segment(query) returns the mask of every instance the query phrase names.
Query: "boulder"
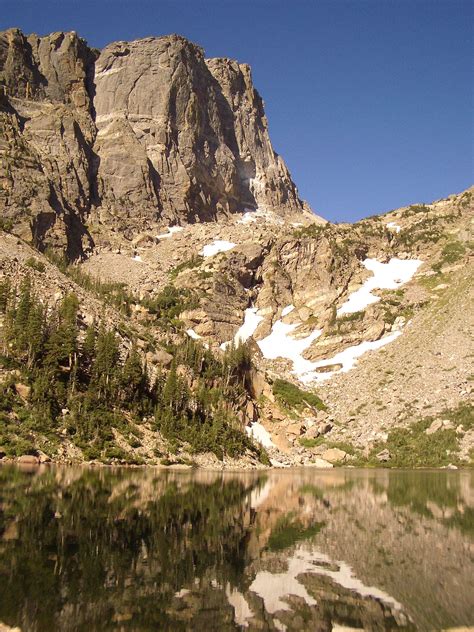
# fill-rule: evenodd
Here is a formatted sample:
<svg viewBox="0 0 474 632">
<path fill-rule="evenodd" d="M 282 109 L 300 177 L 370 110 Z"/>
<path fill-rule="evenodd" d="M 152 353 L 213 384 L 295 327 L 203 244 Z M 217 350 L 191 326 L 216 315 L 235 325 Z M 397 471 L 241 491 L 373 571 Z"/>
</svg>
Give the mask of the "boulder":
<svg viewBox="0 0 474 632">
<path fill-rule="evenodd" d="M 304 426 L 300 422 L 296 422 L 287 426 L 286 430 L 287 434 L 299 436 L 303 434 L 304 430 Z"/>
<path fill-rule="evenodd" d="M 381 462 L 386 462 L 390 460 L 391 459 L 391 455 L 388 449 L 384 449 L 376 455 L 376 459 Z"/>
<path fill-rule="evenodd" d="M 332 424 L 327 421 L 321 421 L 316 424 L 316 427 L 319 433 L 322 435 L 326 434 L 331 431 L 333 427 Z"/>
<path fill-rule="evenodd" d="M 344 451 L 338 448 L 331 448 L 326 450 L 326 451 L 322 453 L 322 459 L 331 463 L 341 463 L 346 461 L 349 455 Z"/>
<path fill-rule="evenodd" d="M 322 458 L 316 458 L 315 460 L 311 462 L 311 466 L 312 465 L 317 468 L 326 468 L 328 469 L 333 468 L 333 464 Z"/>
<path fill-rule="evenodd" d="M 315 439 L 320 436 L 321 432 L 319 430 L 317 425 L 316 424 L 307 429 L 304 434 L 304 438 L 309 439 Z"/>
<path fill-rule="evenodd" d="M 27 400 L 28 400 L 31 392 L 31 387 L 28 386 L 22 383 L 16 383 L 14 386 L 17 393 L 22 399 Z"/>
<path fill-rule="evenodd" d="M 150 352 L 146 354 L 147 361 L 151 364 L 159 364 L 166 367 L 170 365 L 173 360 L 173 356 L 162 349 L 158 349 L 156 352 L 152 353 Z"/>
<path fill-rule="evenodd" d="M 32 455 L 26 455 L 28 454 L 18 457 L 17 462 L 24 465 L 37 465 L 41 462 L 40 461 L 39 457 Z"/>
<path fill-rule="evenodd" d="M 47 463 L 51 462 L 51 458 L 45 453 L 41 451 L 38 451 L 38 458 L 40 463 Z"/>
<path fill-rule="evenodd" d="M 435 419 L 431 424 L 425 431 L 426 434 L 429 435 L 433 434 L 438 431 L 443 427 L 443 421 L 440 419 Z"/>
</svg>

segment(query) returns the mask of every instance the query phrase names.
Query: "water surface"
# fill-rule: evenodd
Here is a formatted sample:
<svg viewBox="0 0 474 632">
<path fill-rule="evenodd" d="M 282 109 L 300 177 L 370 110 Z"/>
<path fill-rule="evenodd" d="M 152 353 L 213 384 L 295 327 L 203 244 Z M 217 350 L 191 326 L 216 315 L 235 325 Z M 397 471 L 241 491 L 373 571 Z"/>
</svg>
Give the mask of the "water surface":
<svg viewBox="0 0 474 632">
<path fill-rule="evenodd" d="M 175 472 L 150 469 L 39 468 L 31 471 L 5 466 L 0 468 L 0 622 L 27 632 L 151 631 L 312 630 L 318 632 L 360 630 L 444 630 L 474 625 L 474 472 L 460 471 L 291 470 L 262 473 Z"/>
</svg>

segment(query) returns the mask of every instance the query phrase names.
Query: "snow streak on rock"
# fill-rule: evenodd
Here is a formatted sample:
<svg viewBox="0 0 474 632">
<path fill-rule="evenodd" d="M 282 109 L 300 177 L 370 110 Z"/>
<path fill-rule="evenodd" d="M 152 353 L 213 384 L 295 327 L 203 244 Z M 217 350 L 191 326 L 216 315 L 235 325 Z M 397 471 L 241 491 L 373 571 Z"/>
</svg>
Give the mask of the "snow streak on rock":
<svg viewBox="0 0 474 632">
<path fill-rule="evenodd" d="M 379 301 L 381 299 L 371 292 L 376 289 L 395 289 L 407 282 L 411 279 L 422 262 L 419 260 L 404 260 L 393 258 L 387 263 L 382 263 L 374 259 L 365 259 L 362 264 L 374 274 L 366 280 L 360 288 L 351 294 L 346 302 L 338 309 L 337 314 L 341 315 L 364 310 L 369 305 Z"/>
<path fill-rule="evenodd" d="M 322 330 L 315 330 L 306 337 L 297 339 L 289 335 L 297 328 L 298 324 L 287 324 L 278 319 L 274 324 L 270 335 L 263 339 L 258 341 L 258 345 L 264 357 L 268 359 L 285 358 L 293 362 L 293 370 L 298 375 L 306 373 L 314 369 L 314 363 L 304 358 L 302 354 L 311 344 L 316 339 L 321 335 Z"/>
<path fill-rule="evenodd" d="M 271 439 L 270 435 L 263 425 L 257 422 L 253 422 L 250 426 L 246 426 L 245 430 L 248 436 L 251 437 L 259 443 L 266 448 L 275 447 Z"/>
<path fill-rule="evenodd" d="M 217 240 L 203 247 L 199 254 L 205 257 L 213 256 L 221 252 L 225 252 L 235 247 L 235 243 L 224 240 Z"/>
</svg>

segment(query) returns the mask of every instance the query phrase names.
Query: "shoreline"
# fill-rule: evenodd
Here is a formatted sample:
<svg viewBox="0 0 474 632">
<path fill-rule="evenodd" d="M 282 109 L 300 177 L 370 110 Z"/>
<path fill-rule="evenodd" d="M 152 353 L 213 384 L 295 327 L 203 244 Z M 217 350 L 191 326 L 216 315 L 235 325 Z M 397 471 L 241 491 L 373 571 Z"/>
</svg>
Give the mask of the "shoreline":
<svg viewBox="0 0 474 632">
<path fill-rule="evenodd" d="M 140 464 L 114 463 L 104 463 L 96 461 L 59 461 L 51 459 L 47 461 L 39 461 L 37 457 L 27 459 L 17 458 L 0 458 L 0 466 L 12 466 L 31 471 L 41 469 L 64 467 L 74 467 L 98 469 L 129 469 L 142 470 L 149 469 L 178 472 L 232 472 L 236 473 L 263 472 L 279 472 L 301 470 L 324 472 L 347 470 L 352 471 L 375 471 L 379 470 L 388 471 L 404 471 L 408 472 L 417 471 L 469 471 L 474 469 L 472 464 L 465 464 L 457 465 L 453 464 L 438 466 L 421 465 L 412 467 L 393 466 L 389 467 L 379 464 L 375 466 L 370 464 L 364 465 L 330 464 L 326 467 L 314 464 L 296 464 L 283 467 L 263 465 L 263 464 L 251 466 L 226 464 L 220 466 L 179 463 L 174 463 L 167 465 L 159 463 L 155 464 L 149 463 Z"/>
</svg>

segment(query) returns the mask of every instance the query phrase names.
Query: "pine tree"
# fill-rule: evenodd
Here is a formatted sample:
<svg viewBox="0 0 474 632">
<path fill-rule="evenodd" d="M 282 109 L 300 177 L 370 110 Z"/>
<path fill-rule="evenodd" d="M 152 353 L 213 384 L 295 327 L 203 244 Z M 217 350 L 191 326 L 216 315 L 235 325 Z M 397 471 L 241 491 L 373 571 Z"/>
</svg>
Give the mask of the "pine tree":
<svg viewBox="0 0 474 632">
<path fill-rule="evenodd" d="M 115 379 L 117 375 L 117 365 L 119 358 L 119 351 L 117 341 L 113 331 L 106 331 L 102 326 L 98 334 L 96 346 L 96 355 L 93 370 L 93 383 L 97 389 L 98 396 L 108 400 L 112 397 L 115 386 Z"/>
<path fill-rule="evenodd" d="M 27 365 L 30 370 L 40 357 L 43 351 L 45 339 L 45 310 L 39 301 L 34 301 L 30 309 L 26 330 L 27 348 Z"/>
<path fill-rule="evenodd" d="M 77 323 L 78 299 L 74 294 L 68 294 L 64 298 L 59 310 L 58 319 L 58 326 L 50 335 L 47 345 L 47 352 L 46 363 L 50 366 L 58 368 L 66 364 L 70 371 L 77 360 L 77 342 L 78 330 Z"/>
<path fill-rule="evenodd" d="M 27 327 L 31 309 L 33 304 L 32 287 L 30 278 L 27 275 L 20 285 L 20 293 L 18 303 L 13 313 L 13 330 L 11 333 L 16 343 L 17 351 L 21 354 L 25 351 L 28 343 L 27 336 Z"/>
<path fill-rule="evenodd" d="M 4 278 L 0 283 L 0 312 L 4 314 L 6 313 L 11 297 L 11 283 L 8 278 Z"/>
<path fill-rule="evenodd" d="M 134 406 L 144 401 L 148 393 L 148 382 L 146 373 L 143 367 L 141 358 L 134 344 L 121 370 L 120 383 L 122 400 L 126 404 Z"/>
</svg>

